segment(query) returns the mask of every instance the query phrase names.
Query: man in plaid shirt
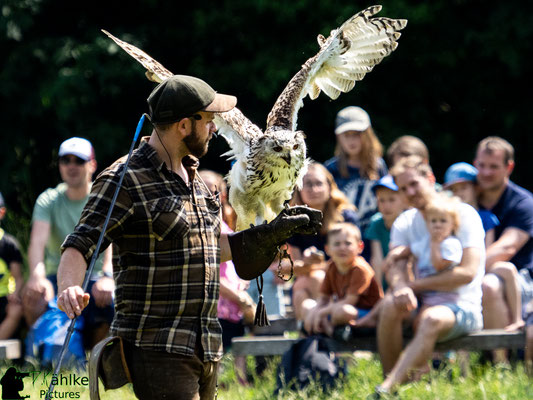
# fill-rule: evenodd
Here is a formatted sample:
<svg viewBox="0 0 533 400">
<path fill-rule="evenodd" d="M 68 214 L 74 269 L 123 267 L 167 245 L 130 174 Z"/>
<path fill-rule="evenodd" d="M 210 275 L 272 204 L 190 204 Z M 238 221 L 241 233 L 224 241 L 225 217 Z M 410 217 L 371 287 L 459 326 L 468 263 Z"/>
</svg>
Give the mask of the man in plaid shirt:
<svg viewBox="0 0 533 400">
<path fill-rule="evenodd" d="M 275 256 L 277 246 L 295 233 L 314 233 L 320 224 L 320 214 L 302 206 L 283 211 L 274 221 L 229 236 L 220 234 L 220 203 L 217 194 L 211 193 L 197 175 L 198 159 L 206 153 L 209 141 L 217 128 L 213 121 L 214 113 L 230 111 L 236 104 L 236 97 L 216 93 L 208 84 L 196 78 L 176 74 L 156 87 L 148 99 L 151 121 L 154 127 L 151 136 L 143 138 L 140 145 L 133 153 L 104 237 L 102 250 L 112 242 L 116 249 L 113 268 L 115 283 L 115 316 L 111 328 L 111 334 L 122 338 L 136 396 L 141 399 L 211 399 L 215 397 L 217 363 L 222 355 L 221 329 L 217 319 L 217 304 L 219 293 L 219 263 L 233 258 L 238 273 L 250 279 L 264 272 Z M 88 202 L 74 232 L 66 238 L 58 274 L 59 290 L 58 305 L 71 319 L 80 314 L 90 298 L 80 286 L 96 245 L 124 165 L 124 156 L 101 173 L 94 182 Z"/>
</svg>

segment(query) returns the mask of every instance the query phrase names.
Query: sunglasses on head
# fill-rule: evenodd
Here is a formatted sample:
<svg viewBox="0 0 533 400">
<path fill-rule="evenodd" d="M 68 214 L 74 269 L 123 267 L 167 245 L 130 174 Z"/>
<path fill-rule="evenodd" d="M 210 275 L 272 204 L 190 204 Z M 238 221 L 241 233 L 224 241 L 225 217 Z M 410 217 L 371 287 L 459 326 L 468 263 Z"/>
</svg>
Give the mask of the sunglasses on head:
<svg viewBox="0 0 533 400">
<path fill-rule="evenodd" d="M 73 163 L 80 166 L 85 164 L 87 161 L 82 159 L 82 158 L 72 155 L 65 155 L 60 157 L 59 158 L 59 163 L 65 165 L 69 165 L 67 164 Z"/>
</svg>

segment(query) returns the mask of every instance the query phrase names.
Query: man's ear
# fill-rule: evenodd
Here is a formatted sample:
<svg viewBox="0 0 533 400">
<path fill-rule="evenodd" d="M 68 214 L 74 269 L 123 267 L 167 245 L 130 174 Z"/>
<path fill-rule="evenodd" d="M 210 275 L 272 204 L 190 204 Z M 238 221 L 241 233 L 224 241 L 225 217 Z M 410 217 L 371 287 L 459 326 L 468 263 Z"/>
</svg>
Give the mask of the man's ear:
<svg viewBox="0 0 533 400">
<path fill-rule="evenodd" d="M 515 162 L 511 160 L 507 163 L 506 169 L 509 177 L 511 175 L 513 171 L 515 166 Z"/>
<path fill-rule="evenodd" d="M 0 207 L 0 219 L 1 221 L 4 217 L 6 213 L 6 207 Z"/>
<path fill-rule="evenodd" d="M 184 118 L 177 122 L 176 123 L 177 127 L 176 127 L 178 132 L 179 132 L 181 138 L 187 137 L 192 131 L 191 126 L 192 128 L 192 121 L 188 118 Z"/>
</svg>

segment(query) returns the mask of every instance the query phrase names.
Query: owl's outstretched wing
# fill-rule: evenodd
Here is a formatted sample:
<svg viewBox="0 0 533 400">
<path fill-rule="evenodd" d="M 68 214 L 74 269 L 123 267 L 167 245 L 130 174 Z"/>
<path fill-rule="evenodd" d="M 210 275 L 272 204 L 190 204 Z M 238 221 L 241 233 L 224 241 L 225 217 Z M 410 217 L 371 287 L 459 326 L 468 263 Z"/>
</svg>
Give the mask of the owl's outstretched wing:
<svg viewBox="0 0 533 400">
<path fill-rule="evenodd" d="M 119 46 L 146 68 L 146 75 L 149 80 L 154 82 L 159 83 L 173 75 L 170 71 L 146 53 L 138 48 L 128 43 L 117 38 L 108 32 L 102 29 L 102 32 L 106 34 L 110 38 Z"/>
<path fill-rule="evenodd" d="M 233 158 L 238 154 L 243 154 L 245 146 L 248 140 L 253 137 L 261 137 L 263 133 L 260 128 L 255 125 L 248 119 L 244 115 L 237 107 L 225 113 L 216 114 L 215 118 L 217 126 L 219 127 L 219 133 L 223 135 L 231 149 L 223 155 Z M 146 53 L 138 48 L 128 43 L 117 38 L 103 29 L 102 31 L 131 56 L 146 68 L 146 75 L 148 79 L 154 82 L 159 83 L 173 75 L 174 74 Z"/>
<path fill-rule="evenodd" d="M 358 13 L 345 22 L 340 28 L 333 30 L 327 39 L 319 34 L 318 39 L 320 50 L 315 56 L 307 60 L 300 71 L 293 77 L 277 100 L 267 119 L 267 129 L 275 126 L 296 131 L 297 112 L 303 105 L 303 100 L 308 94 L 311 99 L 316 99 L 322 90 L 330 99 L 336 99 L 341 93 L 350 91 L 358 80 L 359 81 L 397 47 L 400 35 L 399 31 L 407 25 L 407 19 L 371 18 L 381 10 L 382 6 L 376 5 L 368 8 Z"/>
</svg>

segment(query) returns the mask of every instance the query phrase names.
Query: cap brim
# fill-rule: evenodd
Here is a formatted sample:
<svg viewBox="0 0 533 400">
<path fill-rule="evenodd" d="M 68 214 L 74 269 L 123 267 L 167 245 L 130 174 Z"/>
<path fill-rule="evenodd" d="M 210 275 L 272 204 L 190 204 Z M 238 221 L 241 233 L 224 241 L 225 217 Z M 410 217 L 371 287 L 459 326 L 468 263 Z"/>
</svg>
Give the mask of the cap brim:
<svg viewBox="0 0 533 400">
<path fill-rule="evenodd" d="M 58 155 L 60 157 L 67 155 L 73 155 L 84 160 L 84 161 L 88 161 L 92 159 L 91 158 L 89 155 L 89 157 L 85 154 L 80 152 L 72 151 L 62 151 L 64 152 L 59 152 Z"/>
<path fill-rule="evenodd" d="M 446 183 L 445 183 L 441 186 L 445 189 L 447 189 L 451 186 L 457 183 L 468 182 L 475 184 L 475 181 L 470 180 L 465 178 L 460 178 L 453 181 Z"/>
<path fill-rule="evenodd" d="M 362 122 L 348 122 L 338 126 L 335 130 L 335 134 L 339 135 L 340 134 L 349 131 L 359 131 L 361 132 L 366 130 L 370 125 L 370 124 Z"/>
<path fill-rule="evenodd" d="M 205 107 L 203 111 L 212 112 L 225 112 L 229 111 L 235 107 L 237 102 L 237 98 L 235 96 L 227 95 L 216 93 L 215 98 L 207 107 Z"/>
</svg>

